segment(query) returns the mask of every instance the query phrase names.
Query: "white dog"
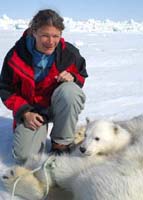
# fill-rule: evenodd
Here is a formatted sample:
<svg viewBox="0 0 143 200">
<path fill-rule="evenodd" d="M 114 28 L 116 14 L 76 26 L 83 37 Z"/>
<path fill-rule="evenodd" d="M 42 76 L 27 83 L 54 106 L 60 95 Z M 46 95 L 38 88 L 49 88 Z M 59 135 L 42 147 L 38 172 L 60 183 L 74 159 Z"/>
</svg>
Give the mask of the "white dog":
<svg viewBox="0 0 143 200">
<path fill-rule="evenodd" d="M 82 163 L 78 162 L 78 160 L 75 160 L 75 165 L 67 158 L 50 158 L 47 161 L 47 172 L 50 177 L 52 177 L 53 183 L 55 182 L 57 184 L 61 187 L 72 192 L 74 200 L 121 200 L 143 200 L 142 184 L 143 186 L 143 116 L 140 116 L 125 122 L 118 122 L 129 130 L 132 137 L 131 143 L 121 152 L 110 159 L 107 159 L 96 166 L 95 164 L 85 167 L 84 162 Z M 87 142 L 84 143 L 87 144 Z"/>
<path fill-rule="evenodd" d="M 141 134 L 138 139 L 131 145 L 126 149 L 125 153 L 117 155 L 114 159 L 107 160 L 99 165 L 95 166 L 95 165 L 88 168 L 84 170 L 73 179 L 70 181 L 59 181 L 58 184 L 64 188 L 66 188 L 73 192 L 74 200 L 131 200 L 143 200 L 143 192 L 142 188 L 143 184 L 143 136 Z M 52 174 L 54 171 L 54 175 L 56 170 L 52 168 Z M 68 179 L 63 179 L 66 180 Z M 143 130 L 142 133 L 143 134 Z"/>
<path fill-rule="evenodd" d="M 86 137 L 83 143 L 80 148 L 81 154 L 86 156 L 81 157 L 70 155 L 54 156 L 50 156 L 45 162 L 43 167 L 32 175 L 39 181 L 40 186 L 42 185 L 44 189 L 47 188 L 48 193 L 49 188 L 56 185 L 71 192 L 67 199 L 71 199 L 71 193 L 76 196 L 73 189 L 74 182 L 80 174 L 94 166 L 104 161 L 108 158 L 112 159 L 115 152 L 121 151 L 131 143 L 132 139 L 132 134 L 122 127 L 116 123 L 108 121 L 103 120 L 99 121 L 95 121 L 88 124 L 86 130 Z M 25 193 L 27 189 L 24 188 L 23 183 L 29 186 L 29 191 L 35 191 L 37 186 L 29 177 L 29 182 L 25 181 L 25 176 L 19 182 L 18 187 L 15 188 L 15 193 L 24 197 Z M 15 182 L 16 176 L 17 178 L 16 168 L 12 169 L 13 173 L 9 175 L 7 174 L 5 175 L 3 180 L 7 188 L 12 189 L 11 185 Z M 41 199 L 35 193 L 33 198 L 34 200 Z M 45 196 L 46 190 L 43 191 L 43 197 Z M 20 183 L 23 188 L 23 192 L 21 192 L 21 188 Z M 25 168 L 20 169 L 23 171 Z M 26 174 L 30 177 L 28 173 Z M 38 191 L 39 187 L 37 190 Z"/>
</svg>

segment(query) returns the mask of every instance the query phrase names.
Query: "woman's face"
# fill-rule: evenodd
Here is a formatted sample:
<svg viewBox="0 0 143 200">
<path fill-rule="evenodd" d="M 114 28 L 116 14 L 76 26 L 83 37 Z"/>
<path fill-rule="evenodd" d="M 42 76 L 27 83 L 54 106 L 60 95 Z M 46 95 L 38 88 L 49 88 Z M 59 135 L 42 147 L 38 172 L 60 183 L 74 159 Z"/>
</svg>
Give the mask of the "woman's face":
<svg viewBox="0 0 143 200">
<path fill-rule="evenodd" d="M 53 53 L 59 42 L 61 37 L 61 31 L 55 27 L 54 26 L 50 26 L 44 25 L 46 26 L 43 26 L 33 33 L 34 38 L 35 36 L 36 42 L 36 49 L 41 52 L 47 55 L 49 55 Z"/>
</svg>

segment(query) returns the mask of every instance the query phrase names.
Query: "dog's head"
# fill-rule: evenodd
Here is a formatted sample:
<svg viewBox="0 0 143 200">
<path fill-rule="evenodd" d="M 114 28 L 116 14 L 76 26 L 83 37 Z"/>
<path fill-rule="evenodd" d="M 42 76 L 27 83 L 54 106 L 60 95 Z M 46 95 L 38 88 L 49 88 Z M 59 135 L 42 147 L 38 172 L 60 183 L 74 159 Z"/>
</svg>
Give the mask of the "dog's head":
<svg viewBox="0 0 143 200">
<path fill-rule="evenodd" d="M 14 195 L 22 197 L 28 200 L 34 199 L 37 200 L 41 200 L 45 195 L 47 189 L 48 192 L 48 185 L 47 187 L 38 180 L 30 170 L 23 167 L 17 166 L 15 166 L 7 171 L 1 178 L 2 181 L 7 191 Z"/>
<path fill-rule="evenodd" d="M 110 153 L 112 153 L 126 145 L 126 141 L 128 144 L 129 136 L 129 135 L 126 130 L 125 130 L 118 125 L 111 121 L 101 120 L 97 120 L 99 121 L 94 121 L 88 124 L 85 133 L 85 138 L 83 142 L 80 147 L 80 150 L 82 154 L 86 156 L 97 155 L 104 155 Z"/>
</svg>

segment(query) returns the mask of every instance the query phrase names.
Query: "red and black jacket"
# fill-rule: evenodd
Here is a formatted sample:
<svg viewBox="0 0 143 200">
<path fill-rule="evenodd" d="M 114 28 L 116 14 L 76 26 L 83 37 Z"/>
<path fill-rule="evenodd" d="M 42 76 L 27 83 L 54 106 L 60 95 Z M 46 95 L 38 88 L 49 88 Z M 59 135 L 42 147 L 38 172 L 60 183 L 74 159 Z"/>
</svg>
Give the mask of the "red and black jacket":
<svg viewBox="0 0 143 200">
<path fill-rule="evenodd" d="M 27 49 L 26 44 L 26 33 L 16 43 L 14 47 L 9 51 L 5 58 L 2 69 L 0 79 L 0 96 L 3 102 L 7 108 L 13 111 L 13 115 L 16 121 L 21 118 L 22 114 L 27 110 L 31 110 L 36 105 L 43 107 L 49 107 L 50 103 L 51 96 L 55 88 L 58 87 L 59 83 L 57 83 L 55 78 L 61 71 L 65 70 L 71 73 L 74 77 L 75 83 L 82 87 L 84 83 L 86 77 L 88 76 L 86 70 L 85 65 L 85 60 L 80 54 L 77 48 L 75 48 L 71 43 L 65 42 L 62 37 L 56 49 L 56 57 L 55 61 L 52 65 L 48 74 L 42 81 L 36 83 L 34 79 L 34 69 L 32 65 L 32 56 Z"/>
</svg>

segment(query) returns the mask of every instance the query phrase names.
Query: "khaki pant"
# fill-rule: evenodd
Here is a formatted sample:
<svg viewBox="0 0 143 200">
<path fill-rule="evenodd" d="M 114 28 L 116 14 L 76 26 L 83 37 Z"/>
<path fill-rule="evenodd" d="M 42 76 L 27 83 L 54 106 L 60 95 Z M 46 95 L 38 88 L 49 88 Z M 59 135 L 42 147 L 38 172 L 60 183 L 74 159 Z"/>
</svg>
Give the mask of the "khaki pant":
<svg viewBox="0 0 143 200">
<path fill-rule="evenodd" d="M 78 117 L 81 111 L 84 107 L 85 100 L 85 96 L 81 88 L 74 83 L 72 82 L 65 82 L 67 83 L 62 83 L 54 92 L 51 99 L 51 107 L 46 110 L 44 110 L 44 112 L 48 112 L 49 120 L 53 122 L 53 127 L 50 135 L 52 140 L 53 140 L 58 143 L 64 144 L 68 144 L 72 142 L 73 141 L 76 124 L 78 120 Z M 47 128 L 47 124 L 41 126 L 38 130 L 34 131 L 25 127 L 24 124 L 19 124 L 15 130 L 14 136 L 13 149 L 13 155 L 16 160 L 21 162 L 25 162 L 31 155 L 39 153 L 44 148 L 46 141 L 48 131 Z"/>
</svg>

